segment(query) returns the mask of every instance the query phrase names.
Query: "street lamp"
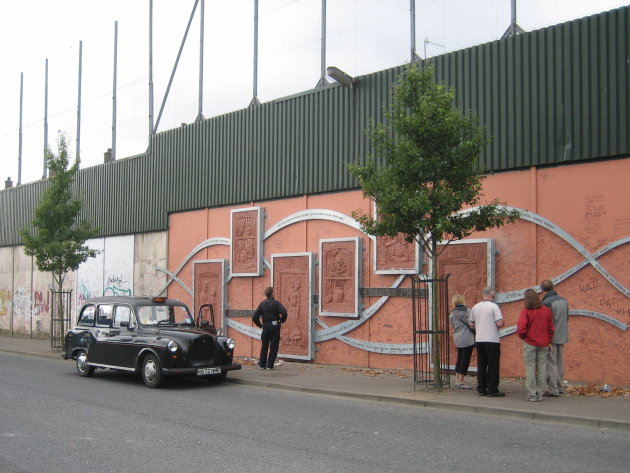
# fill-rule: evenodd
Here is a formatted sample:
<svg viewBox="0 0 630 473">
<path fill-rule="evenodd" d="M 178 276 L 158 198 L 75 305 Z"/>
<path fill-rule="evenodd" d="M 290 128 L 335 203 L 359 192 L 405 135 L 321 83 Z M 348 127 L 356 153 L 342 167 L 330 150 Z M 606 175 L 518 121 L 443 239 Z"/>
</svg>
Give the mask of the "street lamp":
<svg viewBox="0 0 630 473">
<path fill-rule="evenodd" d="M 360 81 L 354 78 L 348 74 L 338 68 L 334 66 L 329 66 L 326 71 L 327 75 L 344 87 L 349 87 L 353 88 L 359 85 Z"/>
</svg>

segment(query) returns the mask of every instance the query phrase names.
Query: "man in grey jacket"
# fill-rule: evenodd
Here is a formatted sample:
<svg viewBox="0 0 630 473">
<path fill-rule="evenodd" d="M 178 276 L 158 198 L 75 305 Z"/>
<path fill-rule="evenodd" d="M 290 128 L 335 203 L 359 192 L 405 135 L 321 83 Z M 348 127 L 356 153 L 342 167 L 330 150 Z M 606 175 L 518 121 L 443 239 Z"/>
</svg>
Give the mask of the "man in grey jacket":
<svg viewBox="0 0 630 473">
<path fill-rule="evenodd" d="M 542 303 L 551 310 L 555 332 L 549 348 L 547 359 L 547 377 L 548 391 L 544 396 L 553 397 L 559 397 L 563 392 L 564 362 L 563 356 L 564 344 L 568 343 L 568 318 L 569 308 L 566 299 L 558 295 L 554 288 L 552 281 L 548 280 L 543 280 L 540 285 L 543 292 L 543 296 Z"/>
</svg>

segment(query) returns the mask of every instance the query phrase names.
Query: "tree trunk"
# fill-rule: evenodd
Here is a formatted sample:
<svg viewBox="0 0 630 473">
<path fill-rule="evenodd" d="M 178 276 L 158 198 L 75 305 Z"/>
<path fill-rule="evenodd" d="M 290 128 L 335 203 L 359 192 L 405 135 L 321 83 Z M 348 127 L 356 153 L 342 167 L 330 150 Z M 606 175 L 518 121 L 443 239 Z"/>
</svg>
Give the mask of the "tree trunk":
<svg viewBox="0 0 630 473">
<path fill-rule="evenodd" d="M 431 328 L 432 332 L 431 339 L 431 344 L 433 371 L 433 377 L 434 387 L 442 388 L 442 382 L 440 366 L 441 366 L 441 351 L 440 334 L 438 333 L 439 325 L 439 311 L 440 309 L 439 286 L 436 282 L 438 275 L 438 267 L 437 242 L 435 238 L 431 238 L 432 267 L 432 272 L 431 277 L 432 281 L 431 288 Z"/>
<path fill-rule="evenodd" d="M 57 286 L 57 317 L 60 323 L 60 329 L 62 350 L 65 352 L 66 351 L 65 340 L 65 323 L 64 319 L 65 317 L 63 304 L 62 285 L 63 280 L 62 275 L 56 275 L 55 282 Z"/>
</svg>

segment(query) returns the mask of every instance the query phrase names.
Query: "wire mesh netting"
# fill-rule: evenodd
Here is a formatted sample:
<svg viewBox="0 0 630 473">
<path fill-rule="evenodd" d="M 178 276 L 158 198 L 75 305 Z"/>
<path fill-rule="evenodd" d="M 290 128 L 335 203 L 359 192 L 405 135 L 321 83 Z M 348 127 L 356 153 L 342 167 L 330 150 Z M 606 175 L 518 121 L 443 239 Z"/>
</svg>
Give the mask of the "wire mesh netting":
<svg viewBox="0 0 630 473">
<path fill-rule="evenodd" d="M 103 163 L 103 153 L 112 146 L 113 19 L 119 20 L 117 99 L 117 157 L 122 158 L 145 152 L 148 141 L 148 4 L 111 0 L 103 11 L 96 14 L 77 0 L 65 11 L 75 11 L 75 15 L 58 14 L 53 2 L 36 1 L 32 2 L 10 2 L 7 18 L 28 19 L 29 23 L 16 20 L 0 32 L 0 41 L 16 46 L 7 49 L 0 96 L 5 112 L 0 118 L 0 153 L 11 158 L 0 164 L 0 175 L 18 177 L 20 71 L 24 73 L 23 160 L 22 184 L 42 176 L 44 135 L 44 58 L 50 59 L 48 117 L 50 134 L 48 141 L 53 147 L 59 130 L 76 139 L 78 41 L 83 40 L 81 156 L 82 167 Z M 336 66 L 351 75 L 366 74 L 409 62 L 412 47 L 419 58 L 428 58 L 499 39 L 511 26 L 513 16 L 521 31 L 529 31 L 628 5 L 628 0 L 515 0 L 497 0 L 326 0 L 326 66 Z M 320 80 L 322 8 L 323 0 L 260 0 L 258 96 L 263 103 L 313 88 Z M 231 2 L 205 2 L 204 86 L 202 114 L 207 118 L 246 107 L 252 98 L 254 35 L 254 0 Z M 162 131 L 195 121 L 198 111 L 200 12 L 197 8 L 158 130 Z M 157 115 L 194 2 L 172 2 L 156 0 L 154 10 L 154 59 L 155 111 Z M 415 7 L 415 44 L 411 45 L 411 5 Z M 40 11 L 41 23 L 32 24 L 31 10 Z"/>
</svg>

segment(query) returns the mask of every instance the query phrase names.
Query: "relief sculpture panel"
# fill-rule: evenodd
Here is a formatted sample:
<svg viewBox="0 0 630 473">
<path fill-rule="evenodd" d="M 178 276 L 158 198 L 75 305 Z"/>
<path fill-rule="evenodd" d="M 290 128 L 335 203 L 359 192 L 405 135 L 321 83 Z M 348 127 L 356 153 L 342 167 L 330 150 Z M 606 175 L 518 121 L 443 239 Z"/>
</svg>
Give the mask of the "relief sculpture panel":
<svg viewBox="0 0 630 473">
<path fill-rule="evenodd" d="M 375 265 L 375 274 L 414 274 L 418 272 L 419 266 L 419 254 L 417 242 L 406 242 L 404 234 L 400 233 L 395 236 L 380 236 L 376 237 Z"/>
<path fill-rule="evenodd" d="M 421 254 L 419 245 L 414 241 L 410 242 L 406 241 L 404 233 L 399 233 L 394 236 L 376 236 L 373 256 L 374 274 L 417 274 L 420 269 L 420 262 Z M 374 207 L 374 218 L 379 220 L 378 208 L 375 202 Z"/>
<path fill-rule="evenodd" d="M 251 208 L 231 210 L 231 272 L 233 276 L 260 276 L 262 269 L 261 263 L 262 245 L 262 219 L 260 206 Z"/>
<path fill-rule="evenodd" d="M 360 313 L 360 292 L 361 270 L 360 266 L 361 258 L 361 238 L 353 238 L 325 239 L 320 240 L 320 314 L 329 316 L 358 317 Z"/>
<path fill-rule="evenodd" d="M 494 278 L 493 273 L 493 250 L 494 246 L 492 240 L 465 240 L 449 244 L 439 258 L 438 275 L 451 274 L 448 281 L 449 305 L 453 294 L 459 294 L 463 295 L 469 308 L 481 300 L 481 293 L 484 287 L 493 285 Z"/>
<path fill-rule="evenodd" d="M 216 329 L 224 327 L 224 322 L 225 290 L 225 260 L 206 260 L 193 262 L 193 271 L 194 301 L 193 307 L 195 319 L 199 312 L 199 308 L 204 304 L 212 304 L 214 313 L 214 321 Z M 202 313 L 205 319 L 209 319 L 209 313 L 207 309 Z"/>
<path fill-rule="evenodd" d="M 272 254 L 272 282 L 275 298 L 283 304 L 287 310 L 288 316 L 281 330 L 281 339 L 279 351 L 279 355 L 286 358 L 292 358 L 310 360 L 313 354 L 312 325 L 312 309 L 313 261 L 313 253 Z"/>
<path fill-rule="evenodd" d="M 439 258 L 438 271 L 439 276 L 450 274 L 448 281 L 448 311 L 452 310 L 451 298 L 456 294 L 463 295 L 469 309 L 482 299 L 482 289 L 487 286 L 493 286 L 494 276 L 494 240 L 465 240 L 449 244 Z M 456 358 L 456 346 L 451 343 L 450 358 L 453 362 Z M 471 366 L 476 366 L 476 360 L 474 356 Z M 452 338 L 452 330 L 449 323 L 449 328 Z"/>
</svg>

